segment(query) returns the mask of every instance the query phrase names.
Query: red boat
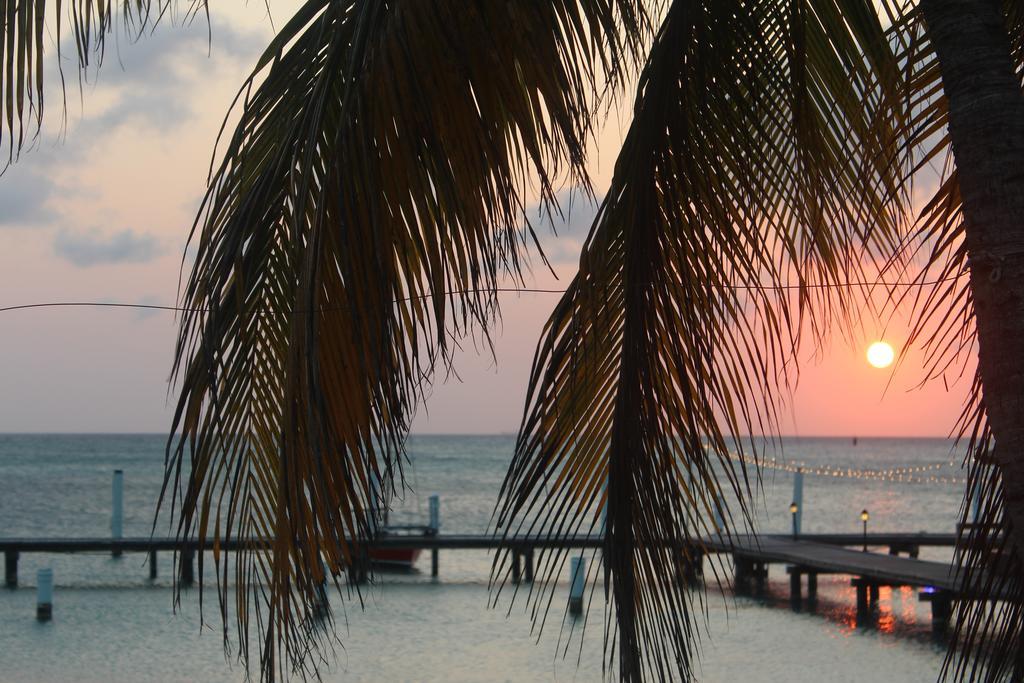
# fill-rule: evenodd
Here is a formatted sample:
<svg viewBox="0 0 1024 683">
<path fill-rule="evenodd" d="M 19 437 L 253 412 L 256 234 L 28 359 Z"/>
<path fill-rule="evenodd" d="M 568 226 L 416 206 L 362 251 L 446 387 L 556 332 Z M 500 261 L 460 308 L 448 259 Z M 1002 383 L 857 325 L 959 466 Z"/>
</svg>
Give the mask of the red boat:
<svg viewBox="0 0 1024 683">
<path fill-rule="evenodd" d="M 422 548 L 370 548 L 369 553 L 369 560 L 375 565 L 388 568 L 409 570 L 413 568 L 415 562 L 422 552 Z M 384 538 L 399 536 L 404 537 L 426 537 L 434 535 L 435 531 L 430 526 L 408 525 L 397 525 L 393 526 L 384 526 L 379 537 Z"/>
</svg>

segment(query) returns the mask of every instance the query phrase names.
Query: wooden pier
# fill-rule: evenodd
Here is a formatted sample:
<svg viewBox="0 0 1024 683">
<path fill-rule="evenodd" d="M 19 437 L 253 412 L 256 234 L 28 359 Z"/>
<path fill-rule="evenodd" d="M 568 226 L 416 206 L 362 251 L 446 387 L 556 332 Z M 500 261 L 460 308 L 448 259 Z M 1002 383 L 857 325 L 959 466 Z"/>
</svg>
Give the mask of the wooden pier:
<svg viewBox="0 0 1024 683">
<path fill-rule="evenodd" d="M 931 603 L 935 630 L 942 632 L 949 621 L 952 599 L 966 597 L 954 567 L 944 563 L 917 559 L 921 546 L 954 547 L 957 542 L 957 533 L 874 533 L 870 534 L 807 534 L 799 536 L 763 535 L 716 536 L 693 541 L 690 555 L 700 558 L 704 553 L 731 554 L 735 570 L 734 583 L 737 593 L 755 593 L 764 586 L 770 564 L 785 565 L 790 576 L 791 598 L 795 610 L 802 605 L 802 577 L 807 577 L 807 600 L 813 607 L 819 574 L 849 574 L 857 591 L 858 617 L 868 618 L 880 586 L 913 586 L 923 588 L 920 598 Z M 194 563 L 196 552 L 213 550 L 212 542 L 143 538 L 0 538 L 0 548 L 5 558 L 5 586 L 17 587 L 19 556 L 28 553 L 148 553 L 150 578 L 156 578 L 156 557 L 159 552 L 178 552 L 179 579 L 184 586 L 195 582 Z M 373 544 L 378 548 L 418 548 L 432 551 L 432 576 L 438 573 L 437 551 L 513 549 L 511 577 L 515 583 L 534 579 L 534 551 L 553 548 L 586 550 L 601 548 L 604 539 L 596 535 L 560 538 L 530 537 L 503 538 L 491 535 L 437 534 L 383 537 Z M 220 543 L 222 551 L 269 544 L 263 540 L 227 540 Z M 696 580 L 703 570 L 698 564 L 685 579 Z M 861 545 L 884 548 L 888 552 L 862 552 Z"/>
</svg>

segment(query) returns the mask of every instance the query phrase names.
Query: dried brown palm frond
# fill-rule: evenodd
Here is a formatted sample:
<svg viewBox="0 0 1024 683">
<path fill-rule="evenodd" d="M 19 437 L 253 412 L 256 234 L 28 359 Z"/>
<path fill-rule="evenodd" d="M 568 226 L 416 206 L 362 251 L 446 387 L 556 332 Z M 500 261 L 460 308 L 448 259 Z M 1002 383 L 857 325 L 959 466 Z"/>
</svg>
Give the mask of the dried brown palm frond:
<svg viewBox="0 0 1024 683">
<path fill-rule="evenodd" d="M 833 321 L 849 323 L 859 297 L 855 290 L 825 288 L 859 278 L 864 257 L 887 258 L 904 237 L 901 171 L 889 151 L 898 131 L 899 72 L 895 55 L 871 2 L 679 0 L 673 4 L 641 74 L 633 121 L 581 258 L 579 272 L 549 320 L 536 355 L 521 432 L 496 513 L 497 530 L 509 536 L 525 533 L 555 536 L 601 534 L 605 540 L 590 580 L 608 602 L 604 655 L 621 680 L 692 678 L 699 629 L 684 571 L 703 534 L 728 533 L 747 519 L 747 501 L 754 485 L 747 469 L 730 458 L 732 435 L 768 433 L 775 424 L 778 389 L 787 385 L 803 323 L 821 336 Z M 568 551 L 555 549 L 539 558 L 538 582 L 529 595 L 535 619 L 543 626 Z M 505 580 L 509 555 L 495 558 L 494 580 Z M 741 507 L 727 512 L 727 501 L 735 494 Z"/>
<path fill-rule="evenodd" d="M 179 518 L 178 535 L 209 540 L 268 538 L 271 546 L 215 553 L 215 571 L 226 642 L 230 619 L 236 623 L 242 661 L 250 663 L 250 636 L 256 640 L 261 674 L 266 680 L 314 670 L 323 634 L 312 617 L 321 612 L 321 583 L 353 566 L 373 532 L 374 480 L 382 481 L 384 503 L 399 482 L 407 426 L 438 364 L 445 366 L 461 336 L 486 333 L 498 309 L 494 291 L 502 276 L 519 277 L 531 231 L 520 228 L 529 177 L 539 177 L 539 193 L 550 202 L 560 177 L 586 187 L 582 164 L 598 85 L 613 83 L 640 48 L 646 20 L 641 9 L 623 0 L 552 0 L 545 2 L 443 0 L 416 2 L 308 0 L 270 45 L 242 92 L 240 121 L 223 150 L 195 231 L 196 260 L 182 295 L 184 307 L 175 368 L 182 387 L 174 424 L 181 434 L 169 447 L 166 494 Z"/>
<path fill-rule="evenodd" d="M 166 16 L 179 16 L 186 21 L 207 11 L 207 0 L 63 0 L 0 0 L 0 26 L 3 30 L 0 49 L 0 146 L 7 147 L 9 161 L 16 157 L 27 142 L 33 138 L 43 118 L 45 55 L 51 43 L 56 51 L 55 63 L 63 76 L 63 64 L 68 51 L 72 51 L 71 60 L 81 71 L 102 63 L 107 36 L 118 30 L 129 39 L 135 40 Z M 70 31 L 70 45 L 63 44 L 66 33 Z"/>
</svg>

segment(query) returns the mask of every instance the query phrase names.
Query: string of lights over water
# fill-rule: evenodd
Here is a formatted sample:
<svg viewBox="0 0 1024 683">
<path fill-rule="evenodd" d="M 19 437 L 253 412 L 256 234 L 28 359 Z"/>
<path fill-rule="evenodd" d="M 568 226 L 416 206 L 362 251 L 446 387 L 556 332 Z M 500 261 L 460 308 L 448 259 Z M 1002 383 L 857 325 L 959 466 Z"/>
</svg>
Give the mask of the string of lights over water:
<svg viewBox="0 0 1024 683">
<path fill-rule="evenodd" d="M 790 473 L 801 472 L 807 476 L 870 480 L 896 483 L 952 485 L 967 483 L 967 476 L 935 473 L 957 468 L 955 462 L 899 466 L 881 469 L 859 468 L 825 465 L 811 465 L 802 461 L 796 461 L 765 456 L 757 457 L 732 452 L 730 456 L 733 460 L 758 467 L 762 470 L 779 471 Z"/>
</svg>

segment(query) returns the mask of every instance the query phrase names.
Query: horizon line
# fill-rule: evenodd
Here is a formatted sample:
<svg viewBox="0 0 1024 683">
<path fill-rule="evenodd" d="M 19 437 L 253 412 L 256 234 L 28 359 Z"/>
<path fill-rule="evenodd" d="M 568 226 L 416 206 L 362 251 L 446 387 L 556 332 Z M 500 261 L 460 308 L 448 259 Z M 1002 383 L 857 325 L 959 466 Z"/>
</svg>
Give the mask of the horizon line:
<svg viewBox="0 0 1024 683">
<path fill-rule="evenodd" d="M 928 434 L 892 435 L 882 434 L 845 434 L 771 434 L 741 435 L 743 439 L 753 438 L 810 439 L 929 439 L 956 440 L 956 436 Z M 103 430 L 91 431 L 69 430 L 39 431 L 10 431 L 0 430 L 0 436 L 155 436 L 168 437 L 169 433 L 158 431 L 115 431 Z M 518 431 L 472 432 L 456 432 L 439 431 L 435 432 L 409 432 L 408 437 L 485 437 L 489 436 L 514 437 L 518 435 Z M 731 435 L 727 438 L 737 438 Z"/>
</svg>

